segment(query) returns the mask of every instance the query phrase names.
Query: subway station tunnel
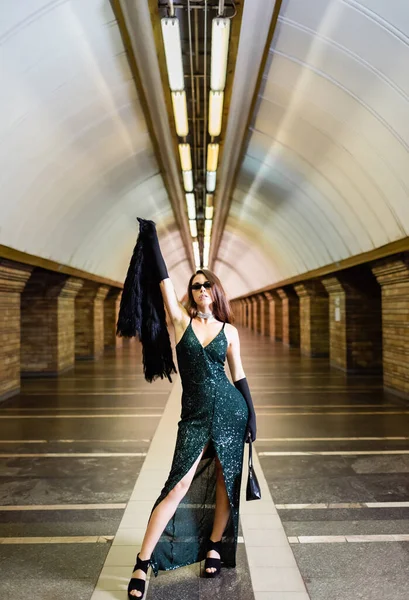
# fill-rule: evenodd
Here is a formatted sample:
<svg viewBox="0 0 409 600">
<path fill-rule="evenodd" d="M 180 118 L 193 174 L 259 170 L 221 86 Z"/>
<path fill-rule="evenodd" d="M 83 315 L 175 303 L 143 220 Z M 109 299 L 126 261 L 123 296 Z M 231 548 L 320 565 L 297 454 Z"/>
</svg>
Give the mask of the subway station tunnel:
<svg viewBox="0 0 409 600">
<path fill-rule="evenodd" d="M 246 503 L 247 453 L 244 461 L 236 569 L 223 569 L 220 579 L 203 579 L 203 564 L 198 563 L 149 577 L 146 599 L 335 600 L 402 600 L 409 597 L 409 4 L 403 0 L 174 0 L 34 0 L 2 2 L 0 23 L 1 69 L 0 332 L 0 598 L 123 600 L 151 507 L 169 471 L 180 410 L 180 377 L 148 383 L 143 376 L 141 342 L 115 335 L 123 285 L 138 232 L 137 216 L 155 221 L 163 255 L 179 300 L 186 302 L 188 280 L 198 267 L 209 268 L 220 278 L 232 308 L 240 337 L 242 361 L 254 402 L 258 425 L 254 461 L 263 499 Z"/>
</svg>

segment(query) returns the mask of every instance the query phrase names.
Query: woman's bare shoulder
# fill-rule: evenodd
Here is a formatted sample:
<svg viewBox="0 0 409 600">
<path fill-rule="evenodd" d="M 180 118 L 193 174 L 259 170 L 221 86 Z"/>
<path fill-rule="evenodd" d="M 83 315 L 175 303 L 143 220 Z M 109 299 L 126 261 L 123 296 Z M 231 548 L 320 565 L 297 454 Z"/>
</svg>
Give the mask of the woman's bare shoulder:
<svg viewBox="0 0 409 600">
<path fill-rule="evenodd" d="M 239 334 L 237 328 L 233 325 L 229 323 L 225 323 L 226 336 L 230 344 L 233 340 L 238 339 Z"/>
</svg>

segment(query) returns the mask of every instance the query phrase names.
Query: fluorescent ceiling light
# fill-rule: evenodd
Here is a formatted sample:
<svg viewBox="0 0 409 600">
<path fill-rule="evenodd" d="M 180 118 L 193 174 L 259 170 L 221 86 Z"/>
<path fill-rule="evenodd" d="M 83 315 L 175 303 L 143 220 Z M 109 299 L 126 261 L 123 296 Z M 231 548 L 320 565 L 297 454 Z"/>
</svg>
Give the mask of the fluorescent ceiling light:
<svg viewBox="0 0 409 600">
<path fill-rule="evenodd" d="M 191 152 L 190 148 L 190 144 L 185 143 L 183 144 L 179 144 L 179 150 L 181 166 L 183 171 L 192 171 Z"/>
<path fill-rule="evenodd" d="M 217 169 L 219 150 L 219 144 L 210 143 L 212 144 L 208 144 L 207 155 L 207 171 L 216 171 Z"/>
<path fill-rule="evenodd" d="M 205 219 L 212 219 L 213 217 L 213 212 L 214 210 L 212 206 L 206 206 L 205 209 Z"/>
<path fill-rule="evenodd" d="M 193 190 L 193 175 L 191 170 L 187 171 L 183 171 L 182 174 L 183 178 L 184 188 L 186 192 L 192 192 Z"/>
<path fill-rule="evenodd" d="M 197 225 L 196 220 L 189 220 L 189 223 L 191 235 L 194 238 L 198 237 L 197 236 Z"/>
<path fill-rule="evenodd" d="M 200 269 L 200 262 L 199 245 L 198 241 L 194 241 L 193 243 L 193 247 L 195 262 L 197 270 L 199 267 Z"/>
<path fill-rule="evenodd" d="M 186 198 L 188 213 L 188 220 L 192 220 L 196 219 L 196 210 L 195 197 L 193 193 L 188 193 L 187 195 L 186 193 Z"/>
<path fill-rule="evenodd" d="M 173 91 L 184 90 L 184 78 L 181 46 L 179 20 L 175 17 L 161 19 L 162 32 L 164 44 L 167 69 L 170 89 Z"/>
<path fill-rule="evenodd" d="M 184 91 L 177 91 L 172 93 L 172 98 L 174 114 L 176 130 L 178 136 L 182 137 L 186 137 L 189 131 L 188 126 L 187 108 L 186 99 L 186 95 Z"/>
<path fill-rule="evenodd" d="M 209 257 L 210 243 L 205 241 L 204 243 L 203 258 L 203 267 L 206 268 L 208 267 Z"/>
<path fill-rule="evenodd" d="M 225 87 L 227 64 L 228 49 L 230 29 L 230 18 L 215 18 L 212 22 L 212 35 L 211 58 L 211 84 L 210 86 L 213 91 L 223 91 Z"/>
<path fill-rule="evenodd" d="M 216 137 L 220 135 L 222 124 L 223 102 L 224 96 L 224 92 L 218 91 L 210 91 L 209 98 L 209 136 Z"/>
<path fill-rule="evenodd" d="M 212 220 L 210 219 L 205 219 L 204 236 L 206 237 L 210 237 L 212 228 Z"/>
<path fill-rule="evenodd" d="M 216 183 L 216 171 L 211 172 L 207 171 L 206 178 L 206 188 L 208 192 L 213 192 L 215 191 Z"/>
</svg>

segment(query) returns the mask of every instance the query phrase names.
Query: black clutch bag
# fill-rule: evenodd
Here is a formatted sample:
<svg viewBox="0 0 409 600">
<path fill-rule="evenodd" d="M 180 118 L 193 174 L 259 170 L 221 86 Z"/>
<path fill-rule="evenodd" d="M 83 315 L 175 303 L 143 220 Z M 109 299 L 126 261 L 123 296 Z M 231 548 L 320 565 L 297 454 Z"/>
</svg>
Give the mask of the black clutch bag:
<svg viewBox="0 0 409 600">
<path fill-rule="evenodd" d="M 248 473 L 248 477 L 246 491 L 246 501 L 252 500 L 261 499 L 261 492 L 260 488 L 254 469 L 252 461 L 252 444 L 251 435 L 249 432 L 249 454 Z"/>
</svg>

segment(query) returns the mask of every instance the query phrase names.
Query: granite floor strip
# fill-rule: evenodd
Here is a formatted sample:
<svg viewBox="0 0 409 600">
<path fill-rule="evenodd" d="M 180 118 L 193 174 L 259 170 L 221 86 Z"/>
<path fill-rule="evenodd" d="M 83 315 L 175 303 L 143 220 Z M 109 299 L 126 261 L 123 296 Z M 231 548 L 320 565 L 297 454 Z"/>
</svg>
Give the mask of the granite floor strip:
<svg viewBox="0 0 409 600">
<path fill-rule="evenodd" d="M 129 439 L 58 439 L 36 440 L 26 440 L 22 439 L 18 440 L 0 440 L 0 445 L 5 444 L 33 444 L 68 443 L 108 443 L 112 444 L 123 443 L 148 443 L 152 440 L 148 439 L 134 439 Z"/>
<path fill-rule="evenodd" d="M 90 452 L 86 453 L 74 452 L 70 453 L 22 453 L 18 454 L 0 453 L 0 458 L 73 458 L 85 458 L 89 457 L 96 458 L 121 457 L 145 457 L 147 452 L 127 452 L 129 453 L 121 452 Z"/>
<path fill-rule="evenodd" d="M 334 503 L 298 504 L 276 504 L 276 510 L 299 510 L 322 509 L 350 509 L 373 508 L 409 508 L 409 502 L 392 502 L 354 502 L 350 503 L 346 502 Z"/>
<path fill-rule="evenodd" d="M 89 418 L 96 419 L 109 418 L 107 419 L 118 418 L 127 418 L 125 419 L 134 418 L 160 418 L 162 413 L 151 413 L 145 414 L 141 413 L 111 414 L 82 414 L 78 415 L 74 414 L 66 415 L 57 414 L 35 415 L 0 415 L 0 420 L 13 419 L 11 420 L 22 419 L 26 420 L 33 419 L 85 419 Z"/>
<path fill-rule="evenodd" d="M 126 507 L 126 503 L 118 503 L 114 504 L 66 504 L 44 505 L 12 505 L 0 506 L 0 512 L 27 511 L 46 511 L 77 510 L 81 511 L 86 510 L 124 510 Z"/>
<path fill-rule="evenodd" d="M 409 436 L 388 436 L 376 437 L 365 436 L 361 437 L 291 437 L 261 438 L 257 438 L 257 443 L 272 442 L 301 442 L 324 441 L 384 441 L 394 441 L 403 440 L 401 441 L 409 440 Z"/>
<path fill-rule="evenodd" d="M 317 544 L 340 543 L 358 543 L 403 542 L 409 542 L 409 534 L 377 534 L 373 535 L 349 535 L 341 536 L 343 535 L 313 536 L 289 536 L 288 539 L 290 544 Z"/>
<path fill-rule="evenodd" d="M 26 544 L 58 544 L 99 543 L 107 543 L 113 540 L 114 536 L 77 536 L 43 537 L 37 536 L 39 537 L 10 537 L 0 538 L 0 544 L 3 545 Z"/>
<path fill-rule="evenodd" d="M 354 410 L 352 411 L 309 411 L 273 412 L 275 411 L 267 412 L 257 412 L 258 416 L 269 416 L 274 417 L 281 416 L 279 417 L 288 416 L 292 417 L 294 416 L 298 417 L 303 416 L 319 416 L 323 415 L 328 416 L 365 415 L 365 416 L 380 415 L 408 415 L 409 411 L 402 410 L 400 411 L 393 410 L 371 411 L 358 411 Z"/>
<path fill-rule="evenodd" d="M 259 456 L 312 456 L 316 455 L 327 456 L 358 455 L 402 455 L 409 454 L 409 450 L 401 449 L 403 450 L 359 450 L 349 451 L 345 450 L 333 451 L 274 451 L 259 452 Z"/>
</svg>

